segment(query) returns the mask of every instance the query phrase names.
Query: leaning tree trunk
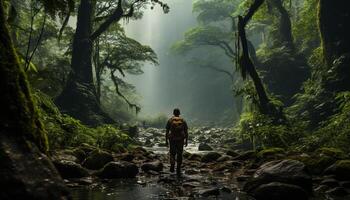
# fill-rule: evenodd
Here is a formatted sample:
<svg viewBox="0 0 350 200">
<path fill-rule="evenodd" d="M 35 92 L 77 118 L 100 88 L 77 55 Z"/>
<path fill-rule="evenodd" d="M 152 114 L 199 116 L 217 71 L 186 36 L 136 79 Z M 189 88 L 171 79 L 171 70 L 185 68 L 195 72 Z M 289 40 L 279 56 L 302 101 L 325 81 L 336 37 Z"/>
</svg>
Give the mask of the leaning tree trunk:
<svg viewBox="0 0 350 200">
<path fill-rule="evenodd" d="M 242 48 L 242 54 L 240 58 L 240 62 L 239 62 L 244 75 L 245 71 L 248 73 L 251 78 L 253 82 L 258 96 L 259 106 L 260 111 L 264 114 L 271 114 L 271 108 L 270 101 L 266 93 L 265 89 L 261 80 L 252 61 L 251 61 L 249 53 L 247 37 L 246 36 L 245 28 L 247 24 L 254 14 L 262 4 L 265 0 L 255 0 L 255 1 L 252 5 L 248 11 L 247 15 L 243 17 L 241 16 L 238 17 L 238 34 Z M 243 78 L 245 77 L 245 75 L 244 76 L 243 74 Z"/>
<path fill-rule="evenodd" d="M 91 125 L 96 125 L 104 123 L 113 123 L 113 121 L 101 108 L 97 97 L 96 90 L 93 78 L 92 56 L 93 50 L 93 41 L 90 37 L 93 30 L 93 24 L 96 1 L 94 0 L 81 0 L 78 12 L 77 27 L 73 42 L 73 47 L 71 65 L 72 70 L 69 76 L 66 86 L 60 96 L 56 100 L 56 104 L 60 107 L 61 111 L 70 115 L 82 121 L 83 123 Z"/>
<path fill-rule="evenodd" d="M 47 138 L 42 124 L 39 119 L 37 109 L 32 98 L 25 74 L 19 63 L 10 35 L 4 9 L 4 0 L 0 0 L 0 85 L 1 100 L 0 109 L 0 182 L 1 187 L 0 198 L 5 200 L 9 199 L 68 199 L 68 193 L 62 180 L 50 161 L 39 149 L 44 152 L 47 151 Z"/>
<path fill-rule="evenodd" d="M 319 0 L 318 11 L 319 23 L 318 21 L 321 38 L 326 67 L 323 71 L 327 71 L 326 76 L 322 78 L 324 78 L 325 86 L 328 90 L 333 91 L 350 91 L 350 29 L 349 25 L 350 17 L 350 0 Z"/>
</svg>

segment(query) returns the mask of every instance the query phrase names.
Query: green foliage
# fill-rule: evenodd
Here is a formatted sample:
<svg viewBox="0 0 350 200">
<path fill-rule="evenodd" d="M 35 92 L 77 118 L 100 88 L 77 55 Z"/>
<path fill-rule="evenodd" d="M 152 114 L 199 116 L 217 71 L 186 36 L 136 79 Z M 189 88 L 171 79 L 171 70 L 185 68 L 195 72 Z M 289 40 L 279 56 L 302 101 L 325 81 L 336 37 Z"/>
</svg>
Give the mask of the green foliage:
<svg viewBox="0 0 350 200">
<path fill-rule="evenodd" d="M 304 138 L 302 147 L 307 150 L 313 150 L 320 147 L 331 147 L 338 148 L 346 152 L 350 152 L 348 147 L 350 143 L 350 92 L 342 92 L 337 95 L 334 103 L 339 106 L 337 112 L 331 116 L 326 120 L 320 123 L 320 127 L 316 129 L 313 133 Z"/>
<path fill-rule="evenodd" d="M 256 148 L 261 147 L 265 148 L 272 147 L 279 147 L 284 148 L 292 146 L 292 144 L 296 142 L 298 137 L 300 136 L 297 130 L 297 127 L 292 127 L 288 125 L 284 124 L 276 123 L 274 119 L 269 116 L 261 114 L 258 112 L 246 112 L 241 115 L 241 118 L 238 124 L 238 128 L 239 134 L 243 136 L 243 138 L 249 138 L 253 143 Z"/>
<path fill-rule="evenodd" d="M 299 9 L 301 9 L 298 13 L 297 19 L 293 27 L 293 33 L 296 43 L 299 47 L 300 51 L 306 54 L 309 54 L 316 48 L 320 45 L 320 39 L 318 30 L 317 13 L 317 0 L 303 0 L 303 6 Z"/>
<path fill-rule="evenodd" d="M 166 115 L 162 113 L 163 114 L 159 114 L 156 116 L 152 117 L 150 116 L 141 118 L 140 120 L 145 123 L 146 126 L 158 128 L 164 128 L 166 124 L 168 119 L 167 115 Z"/>
<path fill-rule="evenodd" d="M 224 44 L 228 42 L 227 41 L 233 34 L 229 32 L 225 32 L 220 28 L 216 26 L 200 26 L 192 28 L 185 33 L 184 38 L 184 39 L 177 42 L 172 46 L 172 51 L 176 53 L 180 53 L 185 54 L 192 50 L 201 46 L 217 46 L 221 48 L 220 45 L 226 45 Z"/>
<path fill-rule="evenodd" d="M 197 13 L 197 18 L 198 22 L 203 23 L 207 23 L 215 21 L 220 21 L 225 20 L 230 17 L 235 7 L 236 2 L 234 1 L 235 2 L 228 0 L 198 0 L 193 3 L 193 11 L 196 15 Z"/>
<path fill-rule="evenodd" d="M 119 145 L 126 147 L 133 142 L 127 134 L 123 132 L 118 128 L 111 125 L 105 125 L 94 128 L 88 127 L 84 125 L 79 121 L 65 114 L 61 114 L 56 106 L 55 106 L 50 97 L 40 92 L 36 92 L 34 96 L 36 101 L 39 105 L 41 118 L 45 125 L 45 128 L 48 134 L 49 144 L 51 149 L 63 148 L 80 146 L 83 143 L 94 146 L 110 150 L 114 149 Z"/>
</svg>

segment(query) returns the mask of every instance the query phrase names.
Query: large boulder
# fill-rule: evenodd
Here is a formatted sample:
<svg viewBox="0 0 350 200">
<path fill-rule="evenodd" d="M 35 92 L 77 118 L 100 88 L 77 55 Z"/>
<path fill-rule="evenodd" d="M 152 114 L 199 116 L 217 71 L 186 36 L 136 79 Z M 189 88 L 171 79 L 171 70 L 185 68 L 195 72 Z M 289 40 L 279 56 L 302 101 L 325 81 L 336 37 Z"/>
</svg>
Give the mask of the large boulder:
<svg viewBox="0 0 350 200">
<path fill-rule="evenodd" d="M 350 160 L 342 160 L 338 161 L 329 167 L 324 171 L 324 174 L 329 175 L 335 175 L 338 180 L 350 180 Z"/>
<path fill-rule="evenodd" d="M 56 200 L 60 199 L 61 200 L 70 199 L 70 196 L 67 187 L 52 163 L 48 157 L 40 152 L 36 145 L 23 137 L 13 138 L 15 137 L 10 137 L 18 132 L 13 132 L 7 133 L 3 131 L 0 135 L 0 182 L 1 188 L 0 195 L 0 199 L 5 200 L 23 199 L 28 200 L 44 200 L 48 199 Z"/>
<path fill-rule="evenodd" d="M 80 178 L 85 177 L 89 175 L 88 171 L 81 166 L 81 165 L 74 162 L 65 160 L 60 160 L 62 161 L 55 161 L 53 162 L 56 168 L 62 177 L 63 178 Z"/>
<path fill-rule="evenodd" d="M 209 144 L 205 143 L 200 143 L 198 147 L 198 151 L 212 151 L 213 149 Z"/>
<path fill-rule="evenodd" d="M 274 161 L 268 162 L 259 167 L 259 168 L 255 173 L 252 180 L 248 181 L 244 186 L 244 190 L 250 192 L 257 188 L 261 185 L 270 183 L 277 182 L 294 185 L 298 186 L 302 188 L 307 192 L 311 193 L 312 189 L 312 180 L 306 169 L 306 167 L 301 161 L 292 160 L 286 159 L 288 160 L 284 160 Z"/>
<path fill-rule="evenodd" d="M 147 162 L 143 164 L 142 163 L 141 169 L 146 172 L 150 171 L 154 171 L 159 172 L 163 170 L 163 164 L 159 161 L 156 161 L 152 162 Z"/>
<path fill-rule="evenodd" d="M 204 154 L 201 159 L 201 162 L 205 162 L 205 163 L 217 161 L 216 160 L 221 157 L 221 154 L 220 154 L 216 152 L 209 152 L 205 154 Z"/>
<path fill-rule="evenodd" d="M 250 194 L 257 200 L 308 200 L 308 193 L 300 187 L 295 185 L 288 184 L 277 182 L 272 182 L 267 184 L 263 184 L 254 189 Z"/>
<path fill-rule="evenodd" d="M 137 166 L 135 164 L 128 162 L 123 161 L 121 162 L 110 162 L 104 166 L 101 170 L 99 170 L 96 174 L 98 177 L 107 179 L 126 178 L 133 178 L 137 175 L 139 171 Z"/>
<path fill-rule="evenodd" d="M 98 150 L 96 150 L 90 153 L 90 154 L 83 163 L 83 166 L 89 169 L 96 170 L 100 169 L 106 164 L 112 161 L 113 161 L 113 156 L 109 153 L 104 151 Z"/>
</svg>

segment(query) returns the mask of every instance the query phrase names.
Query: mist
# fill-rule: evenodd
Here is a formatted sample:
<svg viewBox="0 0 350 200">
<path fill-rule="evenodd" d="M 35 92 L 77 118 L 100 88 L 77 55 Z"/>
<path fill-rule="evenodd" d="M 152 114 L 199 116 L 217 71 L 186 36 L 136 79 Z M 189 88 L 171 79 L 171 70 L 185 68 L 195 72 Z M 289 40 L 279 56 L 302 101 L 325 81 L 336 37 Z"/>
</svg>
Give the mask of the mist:
<svg viewBox="0 0 350 200">
<path fill-rule="evenodd" d="M 165 1 L 170 7 L 170 13 L 164 14 L 161 8 L 157 7 L 145 10 L 144 14 L 142 19 L 131 21 L 125 25 L 125 30 L 127 35 L 145 45 L 149 45 L 157 53 L 160 65 L 156 66 L 146 63 L 143 69 L 145 74 L 139 75 L 127 75 L 126 80 L 135 86 L 137 92 L 141 97 L 140 103 L 141 107 L 141 111 L 140 116 L 144 117 L 162 114 L 170 115 L 172 111 L 175 107 L 180 108 L 184 116 L 189 118 L 189 120 L 197 123 L 214 124 L 220 121 L 228 124 L 232 124 L 236 114 L 230 80 L 220 74 L 216 73 L 209 69 L 204 69 L 196 66 L 185 57 L 171 53 L 171 46 L 177 41 L 182 39 L 185 32 L 190 28 L 196 25 L 196 17 L 192 12 L 192 1 L 184 0 L 173 1 L 169 0 Z M 223 56 L 218 59 L 217 64 L 229 65 L 231 68 L 232 62 Z M 211 52 L 205 52 L 208 50 L 203 50 L 203 54 L 210 55 Z M 225 111 L 225 115 L 221 114 Z"/>
</svg>

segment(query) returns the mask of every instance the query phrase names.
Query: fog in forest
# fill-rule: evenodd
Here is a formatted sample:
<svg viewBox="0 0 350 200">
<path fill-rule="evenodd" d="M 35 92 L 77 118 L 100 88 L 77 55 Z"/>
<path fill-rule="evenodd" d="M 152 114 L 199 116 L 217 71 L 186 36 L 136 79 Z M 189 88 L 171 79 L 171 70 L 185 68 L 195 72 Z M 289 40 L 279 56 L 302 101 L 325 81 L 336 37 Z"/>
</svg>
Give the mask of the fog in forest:
<svg viewBox="0 0 350 200">
<path fill-rule="evenodd" d="M 195 17 L 192 11 L 192 1 L 186 0 L 169 0 L 165 2 L 170 5 L 170 13 L 164 14 L 161 8 L 157 7 L 145 11 L 142 19 L 134 21 L 124 24 L 127 35 L 143 44 L 151 46 L 158 56 L 160 65 L 145 64 L 144 69 L 144 74 L 140 75 L 127 75 L 126 80 L 131 84 L 135 85 L 137 92 L 140 96 L 141 111 L 140 116 L 155 116 L 159 114 L 163 114 L 170 115 L 173 108 L 177 107 L 182 110 L 183 115 L 196 122 L 208 123 L 209 121 L 232 124 L 235 113 L 233 94 L 231 90 L 231 83 L 229 79 L 208 69 L 204 69 L 195 65 L 182 55 L 176 55 L 171 52 L 171 46 L 177 41 L 183 38 L 184 32 L 197 24 Z M 210 54 L 210 52 L 202 52 L 205 56 Z M 222 112 L 227 114 L 223 120 Z M 232 65 L 229 60 L 226 65 Z M 223 63 L 218 60 L 218 64 Z"/>
</svg>

